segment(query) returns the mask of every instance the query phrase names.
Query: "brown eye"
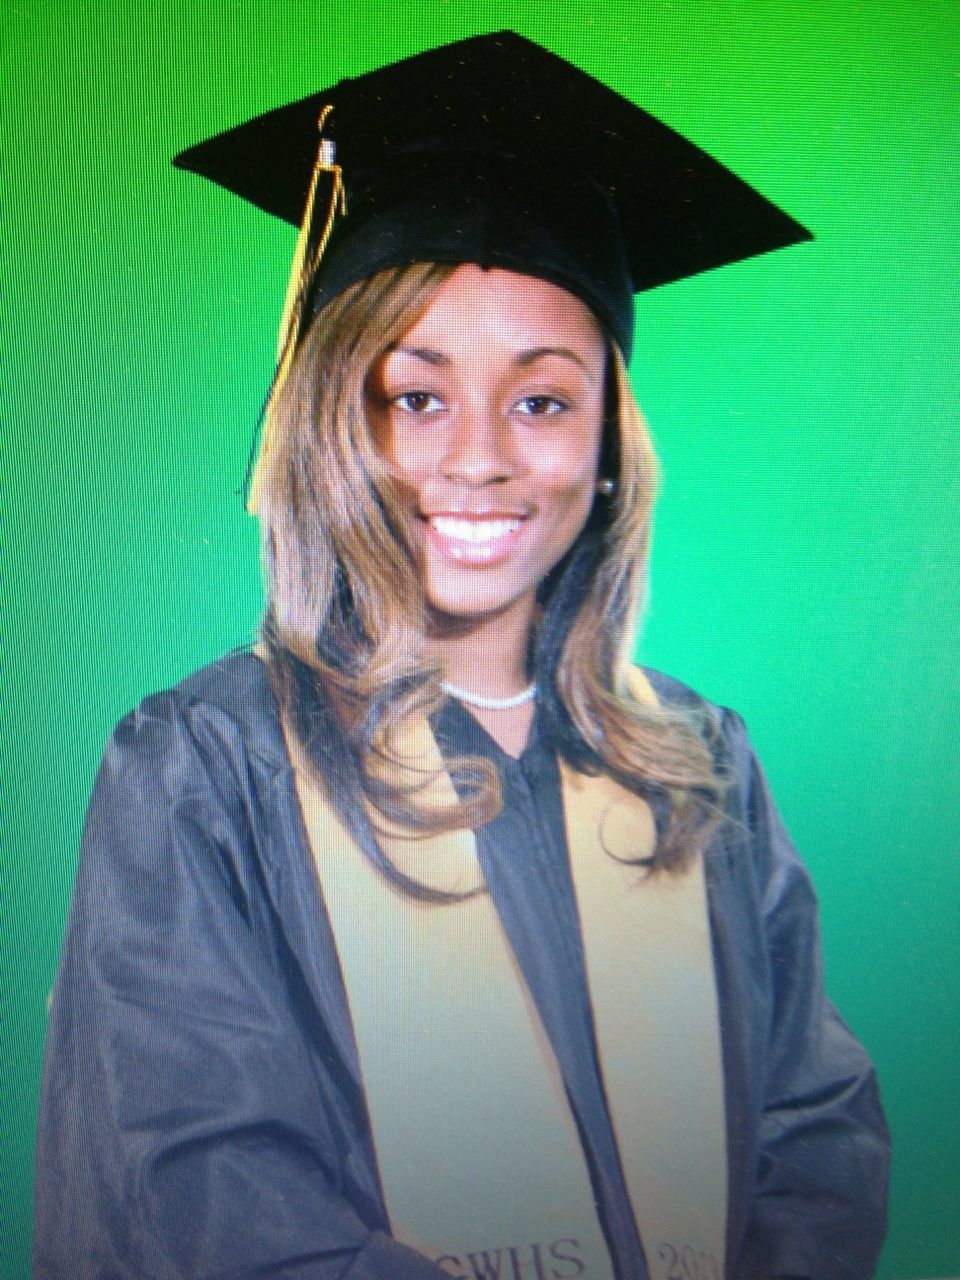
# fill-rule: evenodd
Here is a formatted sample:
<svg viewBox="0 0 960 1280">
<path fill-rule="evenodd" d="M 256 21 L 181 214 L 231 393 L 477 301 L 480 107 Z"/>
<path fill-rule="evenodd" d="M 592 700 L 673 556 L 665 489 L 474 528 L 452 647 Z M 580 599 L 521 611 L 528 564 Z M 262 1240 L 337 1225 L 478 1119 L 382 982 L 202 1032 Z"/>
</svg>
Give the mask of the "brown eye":
<svg viewBox="0 0 960 1280">
<path fill-rule="evenodd" d="M 444 407 L 441 400 L 435 394 L 420 390 L 412 390 L 393 397 L 390 404 L 402 412 L 417 415 L 437 412 Z"/>
<path fill-rule="evenodd" d="M 549 395 L 542 394 L 524 397 L 517 404 L 517 409 L 523 414 L 529 416 L 552 416 L 565 410 L 568 406 L 557 398 Z"/>
</svg>

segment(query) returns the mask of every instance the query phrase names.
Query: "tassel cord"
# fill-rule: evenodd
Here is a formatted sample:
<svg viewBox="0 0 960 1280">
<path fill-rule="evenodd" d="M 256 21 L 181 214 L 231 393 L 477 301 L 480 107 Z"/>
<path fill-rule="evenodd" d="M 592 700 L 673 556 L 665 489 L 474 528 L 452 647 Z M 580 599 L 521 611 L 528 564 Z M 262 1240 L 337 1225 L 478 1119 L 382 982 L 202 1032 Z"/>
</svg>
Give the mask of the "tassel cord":
<svg viewBox="0 0 960 1280">
<path fill-rule="evenodd" d="M 244 482 L 247 510 L 252 514 L 257 514 L 261 474 L 273 450 L 275 433 L 273 407 L 287 379 L 303 330 L 305 305 L 310 288 L 330 238 L 337 215 L 346 215 L 346 196 L 341 166 L 334 161 L 334 142 L 323 137 L 322 132 L 333 105 L 323 106 L 318 119 L 318 130 L 321 134 L 291 268 L 279 329 L 275 371 L 268 394 L 258 417 L 257 429 L 248 459 Z M 316 198 L 322 173 L 331 177 L 330 193 L 322 228 L 317 227 Z M 260 439 L 259 455 L 254 463 L 258 435 Z"/>
</svg>

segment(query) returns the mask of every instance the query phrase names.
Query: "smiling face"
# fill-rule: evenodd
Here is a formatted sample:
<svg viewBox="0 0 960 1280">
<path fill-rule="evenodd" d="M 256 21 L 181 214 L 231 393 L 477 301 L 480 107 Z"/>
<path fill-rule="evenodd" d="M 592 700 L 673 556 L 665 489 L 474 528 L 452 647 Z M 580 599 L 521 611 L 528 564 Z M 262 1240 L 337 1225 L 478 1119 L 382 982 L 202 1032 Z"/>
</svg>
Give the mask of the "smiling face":
<svg viewBox="0 0 960 1280">
<path fill-rule="evenodd" d="M 595 497 L 604 410 L 605 342 L 597 321 L 582 302 L 554 284 L 501 270 L 464 264 L 445 281 L 420 319 L 370 372 L 366 405 L 375 438 L 402 489 L 410 538 L 421 560 L 428 603 L 440 614 L 463 622 L 511 612 L 519 620 L 532 621 L 537 586 L 572 545 L 586 522 Z"/>
</svg>

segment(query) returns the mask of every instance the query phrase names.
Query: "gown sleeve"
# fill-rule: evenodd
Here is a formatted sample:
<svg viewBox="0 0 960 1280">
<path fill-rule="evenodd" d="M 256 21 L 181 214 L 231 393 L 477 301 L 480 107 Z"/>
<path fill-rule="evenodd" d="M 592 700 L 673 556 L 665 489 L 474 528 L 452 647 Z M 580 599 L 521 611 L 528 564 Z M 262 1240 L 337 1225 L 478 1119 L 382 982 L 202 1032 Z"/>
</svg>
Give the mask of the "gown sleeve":
<svg viewBox="0 0 960 1280">
<path fill-rule="evenodd" d="M 61 966 L 52 998 L 39 1123 L 33 1276 L 37 1280 L 192 1280 L 256 1277 L 260 1280 L 435 1280 L 446 1273 L 389 1237 L 373 1209 L 365 1221 L 343 1194 L 343 1173 L 336 1155 L 345 1121 L 326 1101 L 303 1002 L 284 975 L 283 932 L 271 919 L 272 904 L 262 888 L 262 855 L 251 814 L 255 799 L 235 726 L 213 716 L 202 735 L 174 695 L 160 695 L 124 721 L 108 747 L 90 806 Z"/>
<path fill-rule="evenodd" d="M 732 1280 L 786 1277 L 807 1280 L 870 1280 L 885 1232 L 889 1139 L 871 1061 L 825 994 L 815 896 L 809 879 L 784 828 L 739 716 L 724 712 L 739 795 L 745 857 L 739 871 L 751 878 L 749 892 L 760 932 L 754 939 L 748 921 L 726 920 L 726 929 L 739 937 L 741 999 L 755 1000 L 762 1013 L 752 1019 L 758 1039 L 752 1046 L 754 1099 L 742 1105 L 755 1112 L 747 1124 L 757 1134 L 742 1244 L 732 1267 Z"/>
</svg>

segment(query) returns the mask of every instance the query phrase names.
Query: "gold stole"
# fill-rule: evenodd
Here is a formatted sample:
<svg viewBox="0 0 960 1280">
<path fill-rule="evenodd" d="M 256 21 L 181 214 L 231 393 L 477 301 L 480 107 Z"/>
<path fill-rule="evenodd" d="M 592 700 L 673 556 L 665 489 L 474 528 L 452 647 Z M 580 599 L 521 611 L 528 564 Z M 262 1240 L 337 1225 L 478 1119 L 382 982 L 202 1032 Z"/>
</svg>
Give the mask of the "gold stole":
<svg viewBox="0 0 960 1280">
<path fill-rule="evenodd" d="M 297 770 L 298 792 L 345 982 L 391 1233 L 457 1277 L 519 1280 L 612 1280 L 613 1269 L 597 1214 L 586 1162 L 555 1056 L 489 893 L 444 905 L 419 902 L 393 887 L 359 850 L 313 783 Z M 719 1024 L 702 861 L 680 876 L 652 875 L 627 862 L 650 853 L 656 832 L 648 805 L 607 778 L 591 778 L 562 767 L 563 804 L 602 1076 L 626 1181 L 651 1280 L 722 1280 L 726 1213 L 726 1146 Z M 473 832 L 461 831 L 423 840 L 378 829 L 383 851 L 407 876 L 441 889 L 464 890 L 482 883 Z M 429 727 L 423 722 L 404 745 L 419 768 L 436 772 L 428 799 L 452 801 L 456 795 Z"/>
</svg>

